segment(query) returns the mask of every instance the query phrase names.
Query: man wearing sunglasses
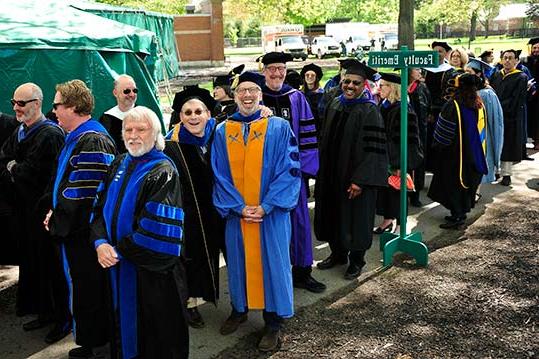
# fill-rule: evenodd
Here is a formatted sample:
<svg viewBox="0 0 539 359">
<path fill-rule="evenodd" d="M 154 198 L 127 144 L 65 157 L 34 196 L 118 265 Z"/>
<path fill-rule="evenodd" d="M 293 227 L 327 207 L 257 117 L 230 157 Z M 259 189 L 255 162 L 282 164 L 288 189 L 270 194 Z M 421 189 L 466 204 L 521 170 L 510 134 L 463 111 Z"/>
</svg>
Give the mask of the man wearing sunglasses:
<svg viewBox="0 0 539 359">
<path fill-rule="evenodd" d="M 19 281 L 16 306 L 18 315 L 37 314 L 37 318 L 23 325 L 23 329 L 27 331 L 42 328 L 52 323 L 55 325 L 45 338 L 47 343 L 53 343 L 65 337 L 71 330 L 67 296 L 67 286 L 65 282 L 58 249 L 53 243 L 50 237 L 40 224 L 48 209 L 41 205 L 40 199 L 44 194 L 53 174 L 56 158 L 64 142 L 64 134 L 58 125 L 46 119 L 42 112 L 43 91 L 34 83 L 25 83 L 16 89 L 11 102 L 19 125 L 5 142 L 0 152 L 0 186 L 2 190 L 0 195 L 8 201 L 14 209 L 16 222 L 16 237 L 19 242 L 20 265 L 19 270 Z"/>
<path fill-rule="evenodd" d="M 70 292 L 71 308 L 74 319 L 75 341 L 80 347 L 70 350 L 68 358 L 93 358 L 92 348 L 102 346 L 108 342 L 109 316 L 105 303 L 105 270 L 99 266 L 95 249 L 89 240 L 89 228 L 90 214 L 98 188 L 101 184 L 116 153 L 113 141 L 100 123 L 92 118 L 91 113 L 94 108 L 94 98 L 90 90 L 82 80 L 72 80 L 56 86 L 53 107 L 59 124 L 68 134 L 64 145 L 58 157 L 57 168 L 52 190 L 52 206 L 43 223 L 60 245 L 63 257 L 64 269 Z"/>
<path fill-rule="evenodd" d="M 124 153 L 127 151 L 122 138 L 122 122 L 128 111 L 135 107 L 138 91 L 134 80 L 131 76 L 123 74 L 119 76 L 114 82 L 114 87 L 112 92 L 117 102 L 117 105 L 108 110 L 101 116 L 99 120 L 111 136 L 115 142 L 118 153 Z"/>
<path fill-rule="evenodd" d="M 284 83 L 286 75 L 286 63 L 293 60 L 290 54 L 279 52 L 269 52 L 259 59 L 263 66 L 263 74 L 265 78 L 265 84 L 262 88 L 264 105 L 270 108 L 275 115 L 288 121 L 299 143 L 302 183 L 298 205 L 292 212 L 291 218 L 292 224 L 291 257 L 294 287 L 302 288 L 315 293 L 322 293 L 327 287 L 313 278 L 311 274 L 312 270 L 313 256 L 311 229 L 307 204 L 309 195 L 308 179 L 315 177 L 318 171 L 318 152 L 317 133 L 314 119 L 310 107 L 303 93 Z"/>
<path fill-rule="evenodd" d="M 333 100 L 328 107 L 323 125 L 320 148 L 320 168 L 316 182 L 315 193 L 316 202 L 314 227 L 318 240 L 329 242 L 331 255 L 323 261 L 317 264 L 318 268 L 324 270 L 350 262 L 344 276 L 345 280 L 353 280 L 359 276 L 365 263 L 364 257 L 372 242 L 372 230 L 374 223 L 378 188 L 387 186 L 388 159 L 386 149 L 386 134 L 383 120 L 377 105 L 365 84 L 367 80 L 374 80 L 375 71 L 362 63 L 358 62 L 348 67 L 341 81 L 342 94 Z"/>
</svg>

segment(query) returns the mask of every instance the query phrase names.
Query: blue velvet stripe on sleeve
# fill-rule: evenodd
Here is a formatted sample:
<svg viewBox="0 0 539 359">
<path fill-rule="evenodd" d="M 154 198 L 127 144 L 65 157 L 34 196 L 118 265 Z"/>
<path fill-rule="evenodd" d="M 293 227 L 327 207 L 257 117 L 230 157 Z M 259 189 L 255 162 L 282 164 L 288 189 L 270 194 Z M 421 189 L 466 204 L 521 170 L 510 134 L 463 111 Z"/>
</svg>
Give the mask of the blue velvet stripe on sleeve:
<svg viewBox="0 0 539 359">
<path fill-rule="evenodd" d="M 146 218 L 140 219 L 140 224 L 141 228 L 145 230 L 146 232 L 160 236 L 172 238 L 182 238 L 182 227 L 180 226 L 164 223 L 159 222 Z"/>
<path fill-rule="evenodd" d="M 183 221 L 184 217 L 183 209 L 155 202 L 148 202 L 145 206 L 147 211 L 152 214 L 156 216 L 176 220 Z"/>
<path fill-rule="evenodd" d="M 108 153 L 100 152 L 82 152 L 77 155 L 73 156 L 70 160 L 71 161 L 71 165 L 75 166 L 85 164 L 93 164 L 110 165 L 116 156 Z"/>
<path fill-rule="evenodd" d="M 133 234 L 133 241 L 138 245 L 145 248 L 159 253 L 166 254 L 174 256 L 179 256 L 181 252 L 181 245 L 177 243 L 173 243 L 159 240 L 155 239 L 137 232 Z"/>
<path fill-rule="evenodd" d="M 80 181 L 102 181 L 106 175 L 107 171 L 98 169 L 78 169 L 80 170 L 75 170 L 70 173 L 69 178 L 69 182 L 73 183 Z"/>
<path fill-rule="evenodd" d="M 97 191 L 97 187 L 93 186 L 89 187 L 74 187 L 65 189 L 62 193 L 64 198 L 74 200 L 78 200 L 87 199 L 89 198 L 94 199 L 96 195 Z"/>
<path fill-rule="evenodd" d="M 438 142 L 444 145 L 448 145 L 451 143 L 455 133 L 456 128 L 456 124 L 443 118 L 442 116 L 439 116 L 434 133 L 434 139 Z"/>
</svg>

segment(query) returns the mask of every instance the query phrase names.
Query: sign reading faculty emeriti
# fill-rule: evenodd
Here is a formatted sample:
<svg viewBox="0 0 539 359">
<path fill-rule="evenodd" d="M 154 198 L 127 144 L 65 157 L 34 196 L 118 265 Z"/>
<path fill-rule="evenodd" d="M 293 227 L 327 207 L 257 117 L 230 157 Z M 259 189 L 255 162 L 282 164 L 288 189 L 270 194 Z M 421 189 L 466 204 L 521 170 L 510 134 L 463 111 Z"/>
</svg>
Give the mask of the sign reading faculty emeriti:
<svg viewBox="0 0 539 359">
<path fill-rule="evenodd" d="M 376 68 L 395 68 L 418 67 L 424 68 L 425 67 L 438 67 L 438 53 L 435 51 L 391 51 L 389 52 L 370 52 L 369 54 L 368 65 Z"/>
</svg>

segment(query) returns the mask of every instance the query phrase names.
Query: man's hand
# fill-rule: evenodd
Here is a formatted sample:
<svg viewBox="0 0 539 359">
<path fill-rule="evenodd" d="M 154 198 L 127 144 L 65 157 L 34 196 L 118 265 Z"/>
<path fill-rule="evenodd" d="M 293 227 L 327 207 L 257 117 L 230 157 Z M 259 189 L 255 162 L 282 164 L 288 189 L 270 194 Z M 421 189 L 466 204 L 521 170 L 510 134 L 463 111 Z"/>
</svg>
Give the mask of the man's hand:
<svg viewBox="0 0 539 359">
<path fill-rule="evenodd" d="M 96 248 L 99 263 L 103 268 L 107 268 L 115 265 L 119 261 L 118 256 L 115 250 L 111 245 L 107 243 L 103 243 Z"/>
<path fill-rule="evenodd" d="M 43 222 L 44 228 L 45 226 L 46 231 L 49 231 L 49 222 L 53 212 L 51 208 L 48 213 L 47 213 L 45 218 Z"/>
<path fill-rule="evenodd" d="M 265 106 L 261 105 L 260 107 L 261 111 L 261 116 L 264 117 L 269 117 L 273 116 L 273 113 L 271 109 Z"/>
<path fill-rule="evenodd" d="M 347 191 L 349 195 L 348 199 L 353 199 L 360 195 L 362 191 L 362 189 L 357 185 L 353 183 L 351 183 L 351 184 L 347 190 Z"/>
<path fill-rule="evenodd" d="M 246 206 L 242 211 L 242 216 L 244 220 L 248 223 L 259 223 L 263 221 L 262 217 L 265 215 L 265 212 L 261 206 Z"/>
</svg>

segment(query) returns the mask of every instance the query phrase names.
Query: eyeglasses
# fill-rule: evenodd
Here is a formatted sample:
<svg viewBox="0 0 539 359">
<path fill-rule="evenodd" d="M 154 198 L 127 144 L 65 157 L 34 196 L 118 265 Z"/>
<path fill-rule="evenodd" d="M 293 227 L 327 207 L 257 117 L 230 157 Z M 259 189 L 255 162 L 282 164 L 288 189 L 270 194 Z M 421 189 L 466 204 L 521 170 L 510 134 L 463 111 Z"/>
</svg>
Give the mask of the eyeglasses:
<svg viewBox="0 0 539 359">
<path fill-rule="evenodd" d="M 184 111 L 183 114 L 186 116 L 190 116 L 194 113 L 195 115 L 199 116 L 205 111 L 201 109 L 196 109 L 195 111 L 189 110 Z"/>
<path fill-rule="evenodd" d="M 127 95 L 131 93 L 131 91 L 135 94 L 139 93 L 138 92 L 138 89 L 136 88 L 132 89 L 125 89 L 121 92 L 123 92 L 123 94 Z"/>
<path fill-rule="evenodd" d="M 20 107 L 25 107 L 26 105 L 27 104 L 31 102 L 37 101 L 39 99 L 23 100 L 17 100 L 11 99 L 10 101 L 13 107 L 14 106 L 16 105 Z"/>
<path fill-rule="evenodd" d="M 281 73 L 284 73 L 286 71 L 286 67 L 284 66 L 268 66 L 265 68 L 269 70 L 269 72 L 274 73 L 278 71 Z"/>
<path fill-rule="evenodd" d="M 54 103 L 52 104 L 53 110 L 54 110 L 56 111 L 58 107 L 59 106 L 64 104 L 62 103 L 58 102 L 60 103 Z"/>
<path fill-rule="evenodd" d="M 344 79 L 343 82 L 343 84 L 348 85 L 351 83 L 355 86 L 359 86 L 363 84 L 363 82 L 361 81 L 356 80 Z"/>
<path fill-rule="evenodd" d="M 260 90 L 260 88 L 256 87 L 246 87 L 242 88 L 238 88 L 234 91 L 240 95 L 244 95 L 247 91 L 251 94 L 255 94 L 259 92 Z"/>
</svg>

